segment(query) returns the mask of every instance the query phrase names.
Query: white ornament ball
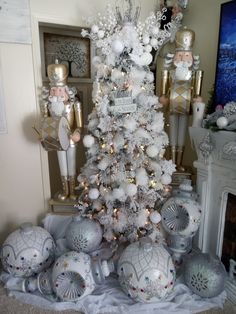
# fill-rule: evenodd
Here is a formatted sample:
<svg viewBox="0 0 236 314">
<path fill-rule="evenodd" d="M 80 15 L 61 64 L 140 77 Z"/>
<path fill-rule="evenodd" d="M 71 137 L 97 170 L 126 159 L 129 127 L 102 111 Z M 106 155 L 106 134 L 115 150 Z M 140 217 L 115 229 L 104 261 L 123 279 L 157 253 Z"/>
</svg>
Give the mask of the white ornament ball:
<svg viewBox="0 0 236 314">
<path fill-rule="evenodd" d="M 98 33 L 99 29 L 100 28 L 96 25 L 93 25 L 91 28 L 92 33 Z"/>
<path fill-rule="evenodd" d="M 105 32 L 103 30 L 99 30 L 97 34 L 98 34 L 98 38 L 100 39 L 104 38 Z"/>
<path fill-rule="evenodd" d="M 95 142 L 95 140 L 93 136 L 91 135 L 85 135 L 83 139 L 83 143 L 85 147 L 89 148 L 93 146 Z"/>
<path fill-rule="evenodd" d="M 124 292 L 130 297 L 136 301 L 143 302 L 157 302 L 162 300 L 173 290 L 175 279 L 175 269 L 170 255 L 163 246 L 152 242 L 150 238 L 143 238 L 131 244 L 124 250 L 118 262 L 117 272 L 119 277 L 119 281 Z"/>
<path fill-rule="evenodd" d="M 137 193 L 137 186 L 135 184 L 131 183 L 129 184 L 127 184 L 125 191 L 126 189 L 126 193 L 127 195 L 132 197 L 133 196 Z"/>
<path fill-rule="evenodd" d="M 111 47 L 114 53 L 118 55 L 122 53 L 124 49 L 124 43 L 121 41 L 117 39 L 113 41 L 111 45 Z"/>
<path fill-rule="evenodd" d="M 152 83 L 154 80 L 154 74 L 152 72 L 148 72 L 150 73 L 147 73 L 146 78 L 146 80 L 150 83 Z"/>
<path fill-rule="evenodd" d="M 94 188 L 92 188 L 91 190 L 90 188 L 88 195 L 90 199 L 94 200 L 98 199 L 99 195 L 100 194 L 98 189 Z"/>
<path fill-rule="evenodd" d="M 221 117 L 217 119 L 216 123 L 219 128 L 222 129 L 228 125 L 228 119 L 225 117 Z"/>
<path fill-rule="evenodd" d="M 146 52 L 145 51 L 141 57 L 142 63 L 141 61 L 142 65 L 146 66 L 150 64 L 152 62 L 153 58 L 154 57 L 150 54 L 152 53 Z"/>
<path fill-rule="evenodd" d="M 151 31 L 152 31 L 153 36 L 154 35 L 157 35 L 159 32 L 159 28 L 155 26 L 154 26 Z"/>
<path fill-rule="evenodd" d="M 119 199 L 118 200 L 123 198 L 125 194 L 125 193 L 122 187 L 117 188 L 113 189 L 113 196 L 115 199 Z"/>
<path fill-rule="evenodd" d="M 34 275 L 39 273 L 50 266 L 54 260 L 55 248 L 56 246 L 52 237 L 47 230 L 43 228 L 38 226 L 34 226 L 30 223 L 24 223 L 16 230 L 9 235 L 4 242 L 1 248 L 1 260 L 3 268 L 8 273 L 12 276 L 19 277 L 30 277 Z"/>
<path fill-rule="evenodd" d="M 149 157 L 153 158 L 157 156 L 159 152 L 158 148 L 154 145 L 151 145 L 147 147 L 146 152 Z"/>
<path fill-rule="evenodd" d="M 171 177 L 169 174 L 163 174 L 161 177 L 161 183 L 164 185 L 168 185 L 172 182 L 172 178 Z"/>
<path fill-rule="evenodd" d="M 149 219 L 150 217 L 151 222 L 157 224 L 161 221 L 161 215 L 156 211 L 155 211 L 151 213 Z"/>
<path fill-rule="evenodd" d="M 152 50 L 152 46 L 149 44 L 145 46 L 145 51 L 147 52 L 151 52 Z"/>
<path fill-rule="evenodd" d="M 148 35 L 144 35 L 143 38 L 143 44 L 145 45 L 149 44 L 150 40 L 149 36 Z"/>
<path fill-rule="evenodd" d="M 158 42 L 156 38 L 152 38 L 150 42 L 151 46 L 155 47 L 156 45 L 157 47 Z"/>
</svg>

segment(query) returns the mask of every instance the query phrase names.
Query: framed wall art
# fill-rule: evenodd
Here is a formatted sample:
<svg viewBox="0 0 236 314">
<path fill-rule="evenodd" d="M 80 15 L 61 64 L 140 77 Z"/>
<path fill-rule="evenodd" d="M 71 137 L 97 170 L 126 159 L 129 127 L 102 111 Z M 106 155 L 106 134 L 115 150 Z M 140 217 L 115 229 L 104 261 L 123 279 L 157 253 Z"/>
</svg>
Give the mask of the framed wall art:
<svg viewBox="0 0 236 314">
<path fill-rule="evenodd" d="M 47 74 L 47 65 L 54 63 L 56 59 L 68 66 L 69 74 L 68 78 L 68 82 L 91 82 L 93 77 L 91 65 L 91 60 L 93 53 L 91 45 L 91 42 L 89 38 L 83 38 L 81 35 L 81 28 L 77 27 L 78 28 L 59 25 L 53 27 L 49 26 L 43 24 L 39 26 L 40 34 L 41 59 L 42 61 L 42 76 L 44 81 L 48 81 Z"/>
<path fill-rule="evenodd" d="M 219 38 L 216 71 L 214 97 L 214 107 L 218 105 L 224 105 L 231 101 L 236 101 L 236 0 L 234 0 L 221 4 L 221 14 L 220 21 Z"/>
</svg>

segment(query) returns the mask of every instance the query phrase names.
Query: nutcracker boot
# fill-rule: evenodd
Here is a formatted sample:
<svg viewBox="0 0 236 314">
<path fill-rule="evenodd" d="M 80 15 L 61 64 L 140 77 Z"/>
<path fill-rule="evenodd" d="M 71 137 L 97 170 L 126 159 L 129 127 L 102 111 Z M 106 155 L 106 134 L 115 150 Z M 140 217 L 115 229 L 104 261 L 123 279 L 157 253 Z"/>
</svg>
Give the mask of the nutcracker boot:
<svg viewBox="0 0 236 314">
<path fill-rule="evenodd" d="M 76 199 L 77 201 L 77 197 L 75 193 L 75 189 L 76 177 L 74 176 L 69 176 L 69 192 L 70 190 L 69 197 L 70 199 L 75 201 Z"/>
<path fill-rule="evenodd" d="M 64 201 L 68 196 L 69 195 L 69 191 L 68 180 L 66 176 L 61 176 L 62 190 L 62 191 L 63 192 L 59 193 L 58 198 L 60 201 Z"/>
</svg>

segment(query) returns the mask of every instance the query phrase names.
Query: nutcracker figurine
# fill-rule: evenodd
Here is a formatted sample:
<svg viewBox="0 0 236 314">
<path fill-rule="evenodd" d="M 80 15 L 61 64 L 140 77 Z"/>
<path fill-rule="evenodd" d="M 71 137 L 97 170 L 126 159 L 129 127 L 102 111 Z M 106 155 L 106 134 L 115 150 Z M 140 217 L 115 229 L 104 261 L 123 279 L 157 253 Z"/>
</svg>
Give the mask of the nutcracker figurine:
<svg viewBox="0 0 236 314">
<path fill-rule="evenodd" d="M 83 126 L 82 117 L 82 112 L 81 103 L 76 98 L 76 89 L 67 87 L 68 69 L 66 65 L 60 64 L 57 59 L 54 64 L 49 64 L 47 70 L 50 83 L 50 90 L 44 88 L 43 93 L 43 102 L 41 108 L 42 117 L 41 132 L 41 143 L 46 151 L 56 150 L 59 164 L 62 186 L 62 191 L 57 195 L 58 200 L 63 201 L 68 200 L 66 199 L 76 200 L 75 188 L 76 176 L 76 144 L 79 142 Z"/>
<path fill-rule="evenodd" d="M 184 28 L 176 32 L 175 39 L 175 54 L 167 54 L 165 61 L 165 67 L 162 73 L 161 95 L 160 102 L 164 105 L 169 105 L 170 144 L 171 148 L 171 159 L 176 163 L 178 171 L 185 171 L 182 165 L 182 161 L 188 124 L 188 118 L 190 110 L 190 106 L 192 102 L 201 102 L 202 100 L 200 96 L 203 72 L 204 71 L 198 70 L 200 61 L 199 60 L 199 56 L 194 56 L 192 51 L 195 35 L 194 31 L 190 29 Z"/>
</svg>

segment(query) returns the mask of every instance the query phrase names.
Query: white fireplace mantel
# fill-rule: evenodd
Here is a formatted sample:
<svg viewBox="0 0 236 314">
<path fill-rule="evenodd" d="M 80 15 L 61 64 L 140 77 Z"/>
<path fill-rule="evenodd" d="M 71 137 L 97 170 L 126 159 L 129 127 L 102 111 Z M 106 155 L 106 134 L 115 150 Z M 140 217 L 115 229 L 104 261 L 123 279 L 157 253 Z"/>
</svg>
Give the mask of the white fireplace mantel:
<svg viewBox="0 0 236 314">
<path fill-rule="evenodd" d="M 221 258 L 223 240 L 226 206 L 228 194 L 229 193 L 236 195 L 236 133 L 225 131 L 215 132 L 202 128 L 189 127 L 189 132 L 193 147 L 196 151 L 198 159 L 194 163 L 194 165 L 197 169 L 197 191 L 200 197 L 200 201 L 202 206 L 202 219 L 197 238 L 195 242 L 200 249 L 204 252 L 217 255 Z"/>
</svg>

